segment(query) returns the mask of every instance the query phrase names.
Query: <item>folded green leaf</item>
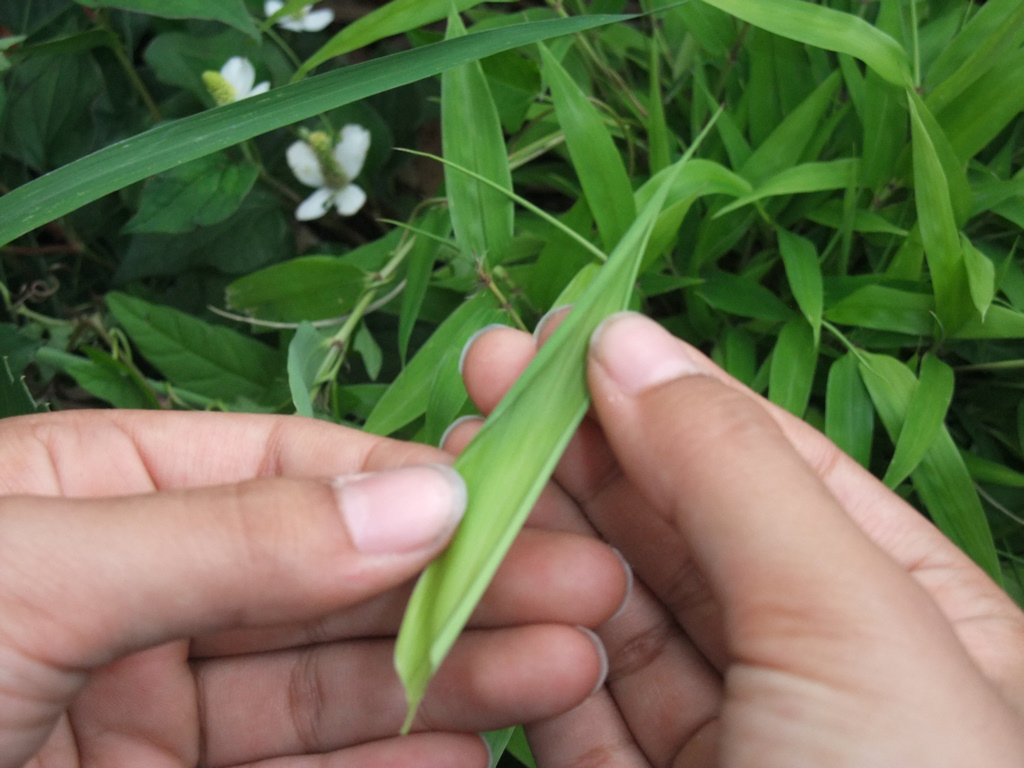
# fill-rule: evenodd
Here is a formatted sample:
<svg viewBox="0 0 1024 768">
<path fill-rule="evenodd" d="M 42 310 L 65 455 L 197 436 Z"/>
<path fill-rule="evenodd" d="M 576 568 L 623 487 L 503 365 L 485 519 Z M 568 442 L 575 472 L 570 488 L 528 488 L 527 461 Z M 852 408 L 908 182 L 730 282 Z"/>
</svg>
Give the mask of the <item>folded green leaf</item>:
<svg viewBox="0 0 1024 768">
<path fill-rule="evenodd" d="M 412 595 L 396 643 L 395 664 L 408 696 L 409 710 L 404 730 L 408 730 L 428 683 L 457 638 L 535 502 L 589 404 L 585 378 L 585 362 L 589 338 L 602 319 L 627 306 L 644 248 L 674 179 L 671 173 L 616 247 L 606 263 L 567 317 L 454 464 L 466 480 L 470 506 L 449 548 L 423 573 Z M 686 158 L 675 167 L 682 168 Z"/>
</svg>

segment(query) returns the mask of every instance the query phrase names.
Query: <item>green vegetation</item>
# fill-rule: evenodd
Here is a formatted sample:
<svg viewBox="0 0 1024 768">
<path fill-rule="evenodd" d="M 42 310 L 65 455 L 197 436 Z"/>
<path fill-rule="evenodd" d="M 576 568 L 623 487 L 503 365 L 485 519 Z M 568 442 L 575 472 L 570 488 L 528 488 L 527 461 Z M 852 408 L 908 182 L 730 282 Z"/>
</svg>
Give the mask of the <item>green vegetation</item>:
<svg viewBox="0 0 1024 768">
<path fill-rule="evenodd" d="M 472 410 L 456 370 L 462 345 L 474 331 L 493 321 L 529 328 L 564 295 L 578 296 L 608 254 L 630 253 L 632 265 L 597 280 L 615 294 L 589 320 L 628 303 L 707 351 L 732 375 L 813 424 L 918 507 L 1017 598 L 1024 596 L 1024 268 L 1018 249 L 1024 215 L 1024 8 L 1017 0 L 878 0 L 502 1 L 390 0 L 364 16 L 310 31 L 293 0 L 268 20 L 258 2 L 28 0 L 0 6 L 0 291 L 7 310 L 0 336 L 10 375 L 0 375 L 3 415 L 90 405 L 295 412 L 414 440 L 436 441 L 453 418 Z M 552 406 L 568 419 L 561 427 L 527 398 L 513 405 L 515 435 L 534 423 L 552 458 L 586 398 Z M 503 481 L 524 489 L 504 533 L 487 540 L 495 558 L 550 460 Z M 531 390 L 560 375 L 579 378 L 581 326 L 571 353 L 530 374 Z M 465 581 L 488 575 L 480 563 Z M 486 461 L 473 472 L 486 484 Z"/>
</svg>

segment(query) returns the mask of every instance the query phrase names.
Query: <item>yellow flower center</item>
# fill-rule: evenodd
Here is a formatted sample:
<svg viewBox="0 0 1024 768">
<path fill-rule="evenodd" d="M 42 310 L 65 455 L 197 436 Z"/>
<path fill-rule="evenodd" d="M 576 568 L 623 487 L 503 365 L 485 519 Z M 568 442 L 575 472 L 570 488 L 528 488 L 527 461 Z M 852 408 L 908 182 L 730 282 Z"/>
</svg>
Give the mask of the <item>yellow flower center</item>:
<svg viewBox="0 0 1024 768">
<path fill-rule="evenodd" d="M 209 70 L 202 73 L 202 80 L 206 88 L 218 106 L 223 106 L 235 102 L 237 98 L 237 93 L 235 89 L 219 72 Z"/>
<path fill-rule="evenodd" d="M 324 131 L 315 131 L 308 134 L 305 139 L 312 148 L 320 166 L 325 186 L 331 189 L 341 190 L 351 182 L 339 165 L 334 155 L 334 143 L 330 136 Z"/>
</svg>

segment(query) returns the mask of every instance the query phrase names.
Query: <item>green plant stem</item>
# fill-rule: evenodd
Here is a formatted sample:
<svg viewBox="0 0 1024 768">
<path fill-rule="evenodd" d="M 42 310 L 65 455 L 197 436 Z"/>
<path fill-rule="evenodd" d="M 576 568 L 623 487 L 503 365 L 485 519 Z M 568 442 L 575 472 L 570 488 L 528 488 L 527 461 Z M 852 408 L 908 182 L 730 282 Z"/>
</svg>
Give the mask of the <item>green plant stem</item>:
<svg viewBox="0 0 1024 768">
<path fill-rule="evenodd" d="M 109 39 L 108 46 L 115 56 L 148 110 L 154 122 L 158 123 L 163 120 L 160 110 L 123 49 L 120 38 L 114 33 L 109 24 L 108 10 L 104 9 L 96 15 L 96 24 L 102 28 L 107 34 Z"/>
</svg>

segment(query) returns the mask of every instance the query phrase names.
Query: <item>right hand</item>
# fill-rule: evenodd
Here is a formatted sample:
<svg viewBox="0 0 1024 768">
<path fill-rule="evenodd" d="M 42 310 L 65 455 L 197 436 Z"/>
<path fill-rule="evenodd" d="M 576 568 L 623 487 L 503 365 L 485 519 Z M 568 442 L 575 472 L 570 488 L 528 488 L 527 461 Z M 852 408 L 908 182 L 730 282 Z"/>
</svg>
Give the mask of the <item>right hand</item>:
<svg viewBox="0 0 1024 768">
<path fill-rule="evenodd" d="M 638 582 L 627 608 L 599 630 L 611 658 L 606 689 L 568 714 L 533 724 L 527 731 L 535 755 L 542 766 L 716 766 L 772 768 L 803 766 L 1024 766 L 1024 615 L 1002 590 L 925 519 L 817 432 L 732 380 L 703 355 L 645 318 L 628 314 L 612 318 L 595 333 L 587 369 L 594 407 L 556 472 L 562 518 L 580 511 L 601 536 L 620 549 L 636 570 Z M 504 329 L 483 335 L 467 353 L 464 369 L 468 389 L 485 413 L 494 405 L 535 351 L 531 337 Z"/>
</svg>

